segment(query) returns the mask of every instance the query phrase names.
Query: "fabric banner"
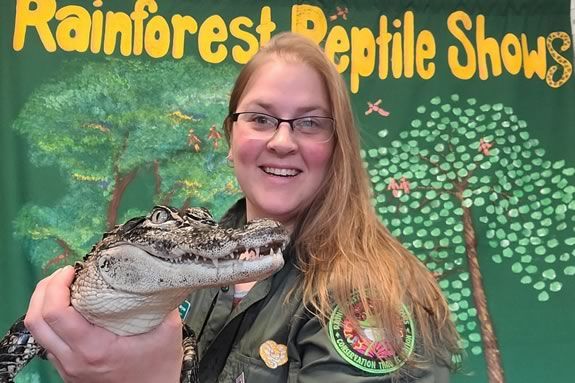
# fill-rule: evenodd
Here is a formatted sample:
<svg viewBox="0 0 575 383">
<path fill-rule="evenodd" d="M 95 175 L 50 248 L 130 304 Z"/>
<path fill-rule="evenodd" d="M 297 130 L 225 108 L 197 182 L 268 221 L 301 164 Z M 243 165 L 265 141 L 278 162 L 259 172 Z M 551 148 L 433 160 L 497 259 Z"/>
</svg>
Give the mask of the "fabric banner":
<svg viewBox="0 0 575 383">
<path fill-rule="evenodd" d="M 276 33 L 289 30 L 305 34 L 322 46 L 347 81 L 361 134 L 365 164 L 373 185 L 375 207 L 385 225 L 434 273 L 447 298 L 466 353 L 461 371 L 452 375 L 453 382 L 541 382 L 570 380 L 575 340 L 575 150 L 575 83 L 573 77 L 575 3 L 568 0 L 406 1 L 305 2 L 225 0 L 214 2 L 183 0 L 13 0 L 0 4 L 1 151 L 0 294 L 0 332 L 24 312 L 35 283 L 56 269 L 79 260 L 107 229 L 158 204 L 206 206 L 219 216 L 241 193 L 226 160 L 227 149 L 221 128 L 232 83 L 241 66 Z M 18 382 L 60 382 L 47 362 L 36 362 L 19 376 Z"/>
</svg>

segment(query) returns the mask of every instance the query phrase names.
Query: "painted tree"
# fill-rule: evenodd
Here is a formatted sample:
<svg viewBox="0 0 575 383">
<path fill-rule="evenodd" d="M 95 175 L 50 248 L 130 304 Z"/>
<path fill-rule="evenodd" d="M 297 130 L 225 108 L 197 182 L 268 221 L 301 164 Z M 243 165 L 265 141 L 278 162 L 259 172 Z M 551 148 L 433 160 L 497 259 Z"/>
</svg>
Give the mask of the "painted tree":
<svg viewBox="0 0 575 383">
<path fill-rule="evenodd" d="M 67 185 L 67 194 L 54 206 L 29 205 L 23 208 L 17 220 L 17 232 L 29 242 L 33 261 L 47 270 L 65 261 L 69 263 L 84 254 L 103 232 L 128 217 L 145 212 L 155 203 L 183 206 L 191 204 L 205 206 L 220 214 L 237 196 L 238 189 L 226 161 L 226 147 L 219 127 L 226 113 L 228 96 L 236 70 L 228 65 L 211 66 L 191 58 L 175 61 L 158 61 L 130 60 L 125 58 L 86 63 L 80 62 L 68 63 L 55 80 L 41 86 L 29 99 L 14 124 L 14 128 L 28 139 L 31 159 L 34 165 L 57 167 Z M 150 189 L 151 200 L 139 205 L 125 203 L 123 198 L 138 176 L 146 176 L 153 184 Z"/>
<path fill-rule="evenodd" d="M 569 178 L 575 174 L 575 169 L 566 166 L 564 161 L 551 162 L 545 159 L 545 151 L 527 129 L 527 123 L 519 118 L 510 107 L 499 104 L 478 104 L 475 98 L 463 100 L 456 93 L 445 100 L 435 96 L 429 104 L 417 107 L 418 115 L 390 146 L 368 150 L 364 155 L 375 190 L 375 205 L 384 222 L 436 276 L 447 298 L 464 346 L 476 355 L 484 353 L 490 382 L 504 382 L 504 375 L 499 348 L 484 289 L 481 267 L 488 259 L 509 269 L 513 278 L 534 290 L 539 301 L 544 302 L 562 290 L 562 280 L 575 274 L 575 213 L 575 187 L 569 184 Z M 387 129 L 379 132 L 380 137 L 388 136 Z M 487 242 L 487 246 L 478 246 L 478 241 Z"/>
</svg>

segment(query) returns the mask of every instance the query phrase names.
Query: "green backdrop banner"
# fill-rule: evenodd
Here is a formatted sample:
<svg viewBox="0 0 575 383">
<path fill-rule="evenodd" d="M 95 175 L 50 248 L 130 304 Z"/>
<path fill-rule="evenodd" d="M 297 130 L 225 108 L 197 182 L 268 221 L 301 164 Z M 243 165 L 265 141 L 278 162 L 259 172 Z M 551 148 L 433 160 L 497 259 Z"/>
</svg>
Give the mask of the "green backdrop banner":
<svg viewBox="0 0 575 383">
<path fill-rule="evenodd" d="M 383 221 L 436 276 L 447 298 L 467 353 L 462 372 L 453 375 L 453 382 L 572 382 L 573 350 L 575 346 L 575 150 L 575 83 L 573 79 L 574 45 L 569 0 L 405 1 L 306 2 L 222 0 L 217 2 L 136 0 L 14 0 L 0 4 L 1 151 L 0 292 L 0 331 L 25 311 L 34 283 L 54 270 L 81 258 L 108 228 L 159 203 L 205 205 L 219 215 L 239 196 L 239 189 L 226 162 L 226 147 L 221 126 L 233 80 L 239 69 L 272 36 L 287 29 L 305 34 L 322 46 L 348 82 L 362 140 L 364 160 L 374 188 L 374 204 Z M 53 369 L 45 362 L 36 362 L 22 373 L 18 382 L 58 382 Z"/>
</svg>

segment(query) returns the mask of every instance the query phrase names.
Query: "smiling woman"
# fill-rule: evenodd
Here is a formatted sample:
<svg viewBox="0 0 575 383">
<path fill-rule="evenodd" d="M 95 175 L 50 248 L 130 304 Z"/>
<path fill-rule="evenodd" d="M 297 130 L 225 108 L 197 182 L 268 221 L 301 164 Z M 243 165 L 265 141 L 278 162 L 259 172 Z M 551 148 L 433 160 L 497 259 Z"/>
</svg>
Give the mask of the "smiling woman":
<svg viewBox="0 0 575 383">
<path fill-rule="evenodd" d="M 247 219 L 272 216 L 287 226 L 293 226 L 296 216 L 309 206 L 325 177 L 333 149 L 331 109 L 328 96 L 319 74 L 306 64 L 281 60 L 272 60 L 259 68 L 238 102 L 236 113 L 230 116 L 237 121 L 231 135 L 229 157 L 234 164 L 236 176 L 246 197 L 247 211 Z M 295 129 L 294 122 L 288 123 L 289 119 L 297 121 L 308 121 L 314 115 L 320 115 L 325 122 L 316 129 L 316 134 L 301 134 L 302 129 Z M 280 115 L 279 119 L 270 114 Z"/>
<path fill-rule="evenodd" d="M 268 217 L 280 221 L 291 230 L 292 245 L 286 253 L 286 266 L 270 280 L 236 285 L 231 292 L 201 292 L 191 297 L 191 325 L 205 329 L 200 340 L 202 353 L 201 376 L 208 381 L 286 381 L 294 378 L 301 382 L 315 382 L 319 376 L 349 382 L 381 381 L 382 375 L 414 382 L 432 378 L 439 382 L 446 382 L 452 355 L 458 352 L 457 337 L 446 303 L 432 275 L 380 223 L 371 204 L 371 193 L 359 151 L 359 141 L 345 84 L 334 66 L 316 44 L 304 37 L 287 33 L 274 37 L 241 71 L 234 86 L 224 127 L 230 147 L 228 156 L 245 197 L 223 220 L 235 225 L 247 219 Z M 260 359 L 275 362 L 272 372 L 247 361 Z M 248 292 L 237 306 L 231 303 L 235 291 Z M 209 368 L 214 352 L 221 361 L 215 368 Z M 241 326 L 245 318 L 249 318 L 250 331 Z M 314 134 L 303 134 L 312 126 Z M 252 347 L 261 343 L 259 352 Z"/>
</svg>

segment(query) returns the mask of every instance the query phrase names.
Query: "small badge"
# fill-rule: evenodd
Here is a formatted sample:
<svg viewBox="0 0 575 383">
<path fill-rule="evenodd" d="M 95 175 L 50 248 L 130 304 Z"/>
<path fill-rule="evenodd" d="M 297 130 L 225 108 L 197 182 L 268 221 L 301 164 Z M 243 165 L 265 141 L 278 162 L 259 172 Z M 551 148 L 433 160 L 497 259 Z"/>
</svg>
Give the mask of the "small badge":
<svg viewBox="0 0 575 383">
<path fill-rule="evenodd" d="M 187 315 L 189 311 L 191 305 L 189 301 L 186 300 L 180 304 L 178 310 L 179 308 L 179 311 L 180 317 L 182 321 L 185 321 Z"/>
<path fill-rule="evenodd" d="M 272 340 L 268 340 L 261 345 L 259 349 L 259 353 L 262 359 L 269 368 L 274 369 L 280 366 L 285 364 L 288 360 L 287 349 L 287 345 L 278 344 Z"/>
<path fill-rule="evenodd" d="M 373 326 L 374 320 L 368 318 L 361 302 L 357 299 L 353 304 L 354 315 L 359 323 L 361 331 L 357 331 L 352 324 L 351 318 L 346 317 L 337 305 L 330 318 L 328 329 L 330 339 L 336 350 L 343 359 L 360 370 L 374 374 L 383 375 L 391 373 L 402 367 L 406 360 L 401 358 L 396 354 L 391 345 L 379 336 L 380 329 Z M 414 326 L 408 311 L 404 305 L 401 311 L 401 325 L 396 331 L 400 331 L 403 342 L 403 355 L 405 359 L 414 351 Z"/>
<path fill-rule="evenodd" d="M 237 383 L 245 383 L 245 376 L 243 371 L 235 380 L 234 382 Z"/>
</svg>

